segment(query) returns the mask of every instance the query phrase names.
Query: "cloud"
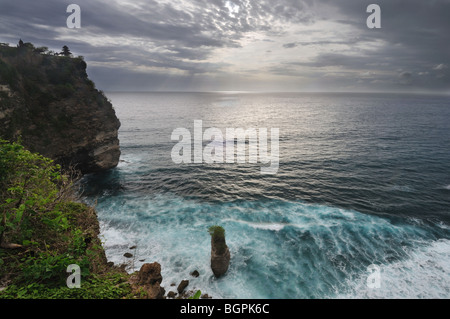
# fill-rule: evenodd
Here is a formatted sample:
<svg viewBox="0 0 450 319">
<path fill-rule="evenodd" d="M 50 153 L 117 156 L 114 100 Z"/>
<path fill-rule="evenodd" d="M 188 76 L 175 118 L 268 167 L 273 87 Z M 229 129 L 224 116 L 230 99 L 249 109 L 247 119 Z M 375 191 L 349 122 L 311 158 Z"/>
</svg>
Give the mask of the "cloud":
<svg viewBox="0 0 450 319">
<path fill-rule="evenodd" d="M 298 46 L 298 44 L 296 43 L 287 43 L 282 45 L 284 46 L 282 47 L 287 48 L 293 48 Z"/>
<path fill-rule="evenodd" d="M 268 0 L 253 1 L 245 0 L 114 0 L 78 0 L 82 13 L 82 29 L 66 29 L 66 8 L 73 0 L 10 1 L 0 0 L 0 28 L 2 32 L 0 42 L 18 43 L 18 38 L 58 50 L 67 43 L 73 53 L 85 56 L 95 81 L 99 87 L 115 87 L 113 72 L 145 78 L 150 89 L 166 75 L 171 77 L 177 88 L 194 86 L 196 80 L 199 84 L 198 89 L 202 89 L 202 85 L 214 83 L 217 75 L 253 87 L 252 83 L 273 81 L 274 87 L 283 87 L 287 78 L 296 78 L 302 83 L 324 81 L 321 87 L 331 90 L 354 84 L 365 90 L 370 80 L 372 88 L 405 89 L 405 84 L 412 89 L 448 89 L 450 81 L 450 21 L 447 14 L 450 10 L 450 2 L 446 0 L 427 1 L 410 0 L 407 5 L 400 1 L 380 0 L 382 29 L 367 29 L 366 24 L 368 3 L 357 0 L 334 1 L 328 0 L 281 0 L 276 2 Z M 230 81 L 220 81 L 218 86 Z M 120 83 L 126 88 L 128 83 Z"/>
<path fill-rule="evenodd" d="M 448 66 L 444 64 L 440 64 L 436 65 L 434 68 L 433 66 L 433 70 L 444 70 L 448 68 Z"/>
<path fill-rule="evenodd" d="M 403 85 L 411 85 L 413 80 L 413 76 L 412 73 L 408 72 L 401 72 L 399 75 L 400 82 L 399 83 Z"/>
</svg>

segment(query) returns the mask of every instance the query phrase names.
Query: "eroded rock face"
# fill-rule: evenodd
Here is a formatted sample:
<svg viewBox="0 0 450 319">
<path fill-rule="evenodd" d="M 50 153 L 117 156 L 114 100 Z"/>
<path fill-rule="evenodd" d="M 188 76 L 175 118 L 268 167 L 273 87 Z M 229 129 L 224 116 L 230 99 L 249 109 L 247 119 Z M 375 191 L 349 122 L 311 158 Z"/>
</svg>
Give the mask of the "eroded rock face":
<svg viewBox="0 0 450 319">
<path fill-rule="evenodd" d="M 94 111 L 95 105 L 78 105 L 75 109 L 82 110 L 82 114 L 73 114 L 72 126 L 67 126 L 65 134 L 56 137 L 49 147 L 41 147 L 39 152 L 53 159 L 65 167 L 73 167 L 83 173 L 89 173 L 107 170 L 116 167 L 120 158 L 120 149 L 118 135 L 118 131 L 120 123 L 116 116 L 111 104 L 108 102 L 104 109 Z"/>
<path fill-rule="evenodd" d="M 37 152 L 54 160 L 65 168 L 74 168 L 84 173 L 89 173 L 107 170 L 117 166 L 120 156 L 118 133 L 120 124 L 112 105 L 101 91 L 97 90 L 93 82 L 89 80 L 86 71 L 87 66 L 83 59 L 38 54 L 25 48 L 9 48 L 1 47 L 0 53 L 0 85 L 8 88 L 8 92 L 0 92 L 0 137 L 12 141 L 20 138 L 23 145 L 32 152 Z"/>
<path fill-rule="evenodd" d="M 155 262 L 153 263 L 147 263 L 142 265 L 140 270 L 139 271 L 139 284 L 143 284 L 144 285 L 148 284 L 152 285 L 158 283 L 160 284 L 162 281 L 161 269 L 161 265 L 159 263 Z"/>
<path fill-rule="evenodd" d="M 160 299 L 164 297 L 165 292 L 164 288 L 160 286 L 163 279 L 161 273 L 161 265 L 156 262 L 152 263 L 147 263 L 141 266 L 141 268 L 139 271 L 137 280 L 138 280 L 137 284 L 143 288 L 146 292 L 146 297 L 149 299 Z"/>
<path fill-rule="evenodd" d="M 212 237 L 211 244 L 211 268 L 216 278 L 223 276 L 227 271 L 229 267 L 230 259 L 230 252 L 228 248 L 225 243 L 225 239 L 223 239 L 223 243 L 217 242 Z"/>
</svg>

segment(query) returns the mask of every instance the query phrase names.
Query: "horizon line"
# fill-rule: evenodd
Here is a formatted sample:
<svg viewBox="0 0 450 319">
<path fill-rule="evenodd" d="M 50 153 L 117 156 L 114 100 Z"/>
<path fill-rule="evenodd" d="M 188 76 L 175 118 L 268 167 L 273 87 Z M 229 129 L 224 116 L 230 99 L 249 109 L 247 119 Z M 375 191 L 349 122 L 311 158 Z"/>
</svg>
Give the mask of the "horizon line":
<svg viewBox="0 0 450 319">
<path fill-rule="evenodd" d="M 107 93 L 201 93 L 205 94 L 206 93 L 211 94 L 215 93 L 224 94 L 394 94 L 425 95 L 429 95 L 450 96 L 450 92 L 436 91 L 274 91 L 266 90 L 268 91 L 236 90 L 211 90 L 207 91 L 195 90 L 185 90 L 187 91 L 179 90 L 113 90 L 103 89 L 101 90 Z"/>
</svg>

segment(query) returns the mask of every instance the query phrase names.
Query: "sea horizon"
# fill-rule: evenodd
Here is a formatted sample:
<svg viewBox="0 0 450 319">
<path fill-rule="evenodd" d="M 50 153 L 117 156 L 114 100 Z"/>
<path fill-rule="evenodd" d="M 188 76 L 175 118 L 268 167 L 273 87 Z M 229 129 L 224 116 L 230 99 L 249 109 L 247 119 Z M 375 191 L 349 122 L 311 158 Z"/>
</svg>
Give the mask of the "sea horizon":
<svg viewBox="0 0 450 319">
<path fill-rule="evenodd" d="M 105 89 L 101 91 L 103 91 L 106 93 L 164 93 L 168 94 L 173 93 L 206 93 L 229 94 L 382 94 L 405 95 L 427 95 L 446 96 L 450 96 L 450 92 L 434 91 L 413 91 L 409 90 L 403 91 L 289 91 L 255 90 L 241 90 L 243 91 L 235 90 L 185 90 L 187 91 L 179 90 L 121 90 L 113 89 L 111 90 Z"/>
</svg>

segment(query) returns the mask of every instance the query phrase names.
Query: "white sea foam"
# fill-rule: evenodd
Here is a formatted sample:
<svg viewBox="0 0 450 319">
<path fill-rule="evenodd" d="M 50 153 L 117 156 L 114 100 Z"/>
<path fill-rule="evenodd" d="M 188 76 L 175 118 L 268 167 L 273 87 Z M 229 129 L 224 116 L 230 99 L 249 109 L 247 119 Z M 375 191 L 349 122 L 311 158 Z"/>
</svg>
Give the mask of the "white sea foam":
<svg viewBox="0 0 450 319">
<path fill-rule="evenodd" d="M 381 270 L 380 276 L 381 282 L 380 288 L 368 288 L 366 282 L 369 273 L 362 276 L 354 282 L 348 282 L 350 289 L 348 293 L 338 295 L 338 298 L 372 298 L 379 299 L 383 298 L 396 299 L 433 299 L 450 298 L 450 240 L 438 240 L 429 245 L 414 250 L 409 253 L 409 258 L 404 260 L 384 265 L 379 265 Z"/>
<path fill-rule="evenodd" d="M 279 231 L 283 229 L 286 225 L 286 224 L 268 223 L 263 223 L 259 224 L 255 223 L 250 223 L 249 225 L 257 229 L 270 230 L 275 231 Z"/>
<path fill-rule="evenodd" d="M 100 235 L 107 259 L 115 264 L 119 265 L 125 263 L 127 259 L 122 255 L 129 250 L 127 249 L 132 246 L 134 241 L 126 231 L 111 226 L 107 223 L 103 222 L 100 222 Z"/>
<path fill-rule="evenodd" d="M 231 222 L 243 224 L 247 225 L 255 229 L 279 231 L 281 230 L 286 226 L 291 224 L 281 223 L 260 222 L 251 222 L 242 220 L 230 219 L 225 219 L 222 221 L 227 222 Z"/>
<path fill-rule="evenodd" d="M 127 263 L 132 264 L 128 271 L 138 270 L 143 263 L 157 261 L 162 265 L 163 285 L 168 292 L 183 279 L 190 279 L 189 289 L 199 289 L 217 298 L 321 298 L 325 297 L 366 298 L 450 297 L 449 290 L 450 242 L 446 241 L 431 242 L 423 237 L 420 225 L 395 225 L 384 219 L 338 208 L 289 202 L 261 203 L 248 202 L 243 205 L 216 205 L 183 199 L 175 196 L 160 195 L 147 198 L 138 197 L 133 201 L 125 201 L 119 197 L 98 204 L 102 235 L 105 239 L 105 248 L 108 259 L 117 264 Z M 210 268 L 210 237 L 207 231 L 208 227 L 215 224 L 223 225 L 227 233 L 227 241 L 232 257 L 228 273 L 224 278 L 215 279 Z M 382 285 L 380 290 L 371 290 L 366 287 L 367 274 L 359 272 L 367 260 L 380 257 L 377 250 L 388 254 L 398 261 L 382 265 Z M 194 279 L 188 273 L 197 269 L 201 275 Z M 130 260 L 123 256 L 126 251 L 135 255 Z M 136 250 L 128 250 L 131 245 L 138 245 Z M 411 246 L 401 244 L 401 240 L 407 241 Z M 351 281 L 344 278 L 357 278 L 361 280 Z M 330 291 L 330 286 L 336 287 L 336 291 Z"/>
</svg>

